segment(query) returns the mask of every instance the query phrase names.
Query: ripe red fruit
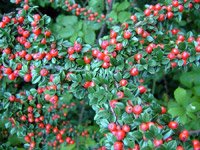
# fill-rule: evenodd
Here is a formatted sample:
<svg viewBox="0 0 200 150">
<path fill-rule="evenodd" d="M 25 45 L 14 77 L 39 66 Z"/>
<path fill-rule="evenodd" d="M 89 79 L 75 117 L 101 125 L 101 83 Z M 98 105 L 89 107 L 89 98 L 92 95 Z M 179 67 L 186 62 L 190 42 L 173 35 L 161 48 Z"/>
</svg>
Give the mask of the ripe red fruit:
<svg viewBox="0 0 200 150">
<path fill-rule="evenodd" d="M 122 79 L 120 82 L 121 87 L 122 86 L 126 86 L 128 83 L 129 82 L 125 79 Z"/>
<path fill-rule="evenodd" d="M 155 139 L 154 140 L 153 142 L 155 147 L 158 147 L 163 144 L 163 140 L 159 140 Z"/>
<path fill-rule="evenodd" d="M 3 22 L 7 24 L 8 23 L 12 20 L 7 16 L 4 16 L 2 20 Z"/>
<path fill-rule="evenodd" d="M 117 103 L 119 102 L 116 100 L 112 100 L 109 102 L 110 106 L 110 107 L 115 108 Z"/>
<path fill-rule="evenodd" d="M 137 28 L 136 29 L 136 33 L 140 35 L 143 34 L 144 30 L 140 27 L 139 27 Z"/>
<path fill-rule="evenodd" d="M 124 92 L 120 91 L 118 92 L 117 93 L 118 99 L 122 99 L 124 96 Z"/>
<path fill-rule="evenodd" d="M 176 58 L 175 54 L 171 53 L 170 53 L 166 56 L 171 60 L 172 60 Z"/>
<path fill-rule="evenodd" d="M 56 136 L 57 141 L 58 140 L 62 139 L 62 136 L 59 132 Z"/>
<path fill-rule="evenodd" d="M 103 61 L 109 63 L 110 61 L 110 57 L 106 55 L 106 57 L 105 55 Z"/>
<path fill-rule="evenodd" d="M 110 38 L 116 38 L 117 36 L 117 32 L 116 32 L 112 30 L 110 32 Z"/>
<path fill-rule="evenodd" d="M 118 139 L 119 141 L 124 139 L 126 135 L 125 131 L 121 130 L 118 130 L 116 134 L 117 141 Z"/>
<path fill-rule="evenodd" d="M 41 34 L 41 29 L 40 28 L 36 28 L 32 30 L 33 33 L 38 36 L 39 35 Z"/>
<path fill-rule="evenodd" d="M 32 55 L 30 54 L 26 54 L 25 59 L 28 61 L 32 60 Z"/>
<path fill-rule="evenodd" d="M 25 42 L 24 47 L 28 49 L 28 48 L 32 47 L 31 46 L 30 42 Z"/>
<path fill-rule="evenodd" d="M 178 0 L 174 0 L 173 2 L 172 0 L 172 6 L 177 7 L 179 6 L 179 4 Z"/>
<path fill-rule="evenodd" d="M 118 141 L 114 143 L 114 150 L 123 150 L 123 148 L 124 144 L 122 142 Z"/>
<path fill-rule="evenodd" d="M 109 41 L 105 40 L 106 41 L 102 41 L 101 46 L 101 48 L 105 50 L 107 47 L 108 45 L 109 47 Z"/>
<path fill-rule="evenodd" d="M 28 10 L 29 9 L 29 5 L 27 4 L 26 3 L 23 7 L 24 10 Z"/>
<path fill-rule="evenodd" d="M 122 128 L 122 130 L 126 132 L 127 134 L 130 130 L 130 126 L 126 125 L 123 125 Z"/>
<path fill-rule="evenodd" d="M 126 106 L 125 111 L 127 112 L 125 113 L 131 114 L 133 111 L 133 107 L 131 106 Z"/>
<path fill-rule="evenodd" d="M 172 29 L 171 31 L 173 35 L 175 35 L 180 31 L 177 29 Z"/>
<path fill-rule="evenodd" d="M 142 58 L 142 54 L 138 54 L 140 53 L 136 54 L 135 53 L 134 58 L 137 62 L 138 61 Z"/>
<path fill-rule="evenodd" d="M 192 141 L 193 147 L 198 146 L 200 146 L 200 141 L 196 139 L 193 139 Z"/>
<path fill-rule="evenodd" d="M 133 106 L 133 113 L 137 115 L 140 115 L 141 114 L 143 109 L 142 110 L 142 106 L 138 105 L 134 105 L 136 106 Z"/>
<path fill-rule="evenodd" d="M 151 10 L 150 9 L 146 9 L 144 12 L 145 16 L 150 16 L 151 14 Z"/>
<path fill-rule="evenodd" d="M 160 14 L 158 20 L 161 22 L 165 20 L 165 15 L 164 14 Z"/>
<path fill-rule="evenodd" d="M 73 47 L 76 52 L 80 52 L 82 49 L 82 45 L 76 42 L 75 42 Z"/>
<path fill-rule="evenodd" d="M 168 19 L 172 19 L 174 15 L 175 14 L 171 12 L 167 12 L 167 17 Z"/>
<path fill-rule="evenodd" d="M 105 56 L 105 54 L 101 52 L 98 52 L 97 57 L 98 59 L 103 60 Z"/>
<path fill-rule="evenodd" d="M 196 52 L 200 52 L 200 45 L 199 45 L 195 47 Z"/>
<path fill-rule="evenodd" d="M 179 12 L 182 12 L 184 10 L 184 6 L 183 5 L 179 5 L 178 8 Z"/>
<path fill-rule="evenodd" d="M 183 150 L 185 149 L 181 146 L 177 146 L 176 150 Z"/>
<path fill-rule="evenodd" d="M 47 76 L 49 72 L 47 69 L 43 69 L 41 70 L 40 71 L 40 75 L 43 76 Z"/>
<path fill-rule="evenodd" d="M 117 43 L 116 46 L 116 50 L 118 51 L 122 50 L 123 46 L 122 43 Z"/>
<path fill-rule="evenodd" d="M 4 73 L 8 75 L 12 73 L 12 69 L 10 68 L 4 68 Z"/>
<path fill-rule="evenodd" d="M 23 33 L 23 37 L 28 38 L 30 34 L 30 32 L 28 31 L 24 31 Z"/>
<path fill-rule="evenodd" d="M 83 88 L 89 88 L 91 84 L 90 81 L 86 81 L 83 86 L 85 87 Z"/>
<path fill-rule="evenodd" d="M 130 39 L 132 34 L 130 31 L 125 31 L 123 35 L 124 38 L 126 39 Z"/>
<path fill-rule="evenodd" d="M 171 54 L 172 53 L 176 55 L 177 55 L 181 52 L 176 48 L 174 48 L 171 50 Z"/>
<path fill-rule="evenodd" d="M 42 17 L 38 14 L 34 14 L 36 15 L 33 15 L 33 17 L 35 21 L 39 21 L 41 18 Z"/>
<path fill-rule="evenodd" d="M 139 73 L 138 69 L 134 67 L 134 69 L 133 67 L 130 71 L 130 75 L 133 76 L 137 76 Z"/>
<path fill-rule="evenodd" d="M 51 35 L 51 31 L 47 30 L 48 31 L 44 31 L 46 32 L 44 33 L 46 37 L 50 37 Z"/>
<path fill-rule="evenodd" d="M 108 128 L 110 131 L 114 131 L 117 130 L 117 125 L 113 122 L 111 123 L 109 123 Z"/>
<path fill-rule="evenodd" d="M 177 129 L 178 127 L 178 123 L 174 121 L 170 121 L 172 122 L 169 122 L 168 127 L 172 129 Z"/>
<path fill-rule="evenodd" d="M 187 130 L 183 130 L 179 135 L 179 139 L 182 141 L 186 141 L 187 140 L 189 136 L 189 132 Z"/>
<path fill-rule="evenodd" d="M 4 28 L 6 25 L 6 23 L 4 22 L 0 22 L 0 28 Z"/>
<path fill-rule="evenodd" d="M 159 11 L 160 10 L 162 9 L 161 5 L 159 3 L 155 5 L 154 9 Z"/>
<path fill-rule="evenodd" d="M 136 22 L 137 21 L 137 17 L 134 15 L 133 15 L 130 17 L 133 22 Z"/>
<path fill-rule="evenodd" d="M 84 55 L 84 60 L 85 64 L 90 64 L 91 60 L 89 57 L 85 56 Z"/>
<path fill-rule="evenodd" d="M 24 81 L 26 82 L 30 82 L 32 78 L 31 74 L 25 74 L 24 77 Z"/>
<path fill-rule="evenodd" d="M 145 131 L 146 131 L 150 128 L 149 127 L 147 123 L 141 123 L 140 126 L 140 130 Z"/>
<path fill-rule="evenodd" d="M 181 55 L 183 60 L 187 60 L 189 58 L 190 54 L 188 52 L 184 51 L 184 53 L 183 51 Z"/>
<path fill-rule="evenodd" d="M 147 46 L 146 48 L 146 52 L 149 54 L 152 52 L 153 48 L 152 46 Z"/>
<path fill-rule="evenodd" d="M 147 90 L 144 86 L 138 86 L 138 89 L 140 93 L 141 94 L 145 93 Z"/>
<path fill-rule="evenodd" d="M 103 61 L 102 68 L 106 69 L 110 67 L 110 63 L 104 62 Z"/>
<path fill-rule="evenodd" d="M 165 114 L 167 111 L 167 109 L 166 108 L 162 106 L 161 109 L 161 114 Z"/>
<path fill-rule="evenodd" d="M 24 137 L 24 140 L 29 143 L 31 142 L 31 139 L 28 135 Z"/>
</svg>

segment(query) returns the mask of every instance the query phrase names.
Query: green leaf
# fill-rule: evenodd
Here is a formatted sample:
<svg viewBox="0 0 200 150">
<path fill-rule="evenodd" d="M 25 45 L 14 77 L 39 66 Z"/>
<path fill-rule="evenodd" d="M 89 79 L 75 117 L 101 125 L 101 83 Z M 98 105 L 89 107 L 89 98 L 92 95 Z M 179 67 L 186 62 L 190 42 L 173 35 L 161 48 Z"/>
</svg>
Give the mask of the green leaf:
<svg viewBox="0 0 200 150">
<path fill-rule="evenodd" d="M 73 35 L 74 33 L 75 32 L 73 27 L 71 26 L 73 25 L 68 25 L 67 27 L 63 27 L 59 30 L 56 32 L 60 34 L 59 35 L 63 38 L 67 38 Z"/>
<path fill-rule="evenodd" d="M 183 106 L 186 106 L 188 103 L 188 98 L 187 91 L 184 89 L 179 87 L 179 88 L 176 89 L 174 93 L 175 101 L 176 99 L 177 103 Z"/>
<path fill-rule="evenodd" d="M 62 144 L 60 150 L 75 150 L 75 146 L 77 145 L 73 144 L 65 146 L 65 144 Z"/>
<path fill-rule="evenodd" d="M 110 12 L 109 17 L 113 18 L 113 21 L 116 22 L 117 20 L 118 15 L 117 14 L 114 10 Z"/>
<path fill-rule="evenodd" d="M 174 117 L 184 115 L 186 113 L 184 108 L 180 107 L 175 107 L 173 108 L 169 108 L 168 113 L 169 113 Z"/>
<path fill-rule="evenodd" d="M 124 22 L 130 18 L 131 14 L 130 12 L 123 11 L 118 14 L 118 18 L 119 22 L 123 23 Z"/>
<path fill-rule="evenodd" d="M 94 31 L 90 29 L 86 29 L 88 30 L 84 32 L 85 37 L 84 35 L 84 41 L 89 44 L 93 44 L 95 41 L 96 36 Z"/>
<path fill-rule="evenodd" d="M 37 83 L 41 80 L 41 76 L 38 75 L 37 77 L 37 75 L 33 77 L 32 80 L 32 84 L 36 84 Z"/>
<path fill-rule="evenodd" d="M 196 86 L 192 89 L 194 89 L 194 93 L 196 96 L 200 96 L 200 86 Z"/>
<path fill-rule="evenodd" d="M 69 25 L 73 25 L 78 22 L 78 18 L 75 16 L 70 16 L 60 15 L 56 18 L 56 22 L 59 24 L 67 27 Z"/>
<path fill-rule="evenodd" d="M 85 65 L 85 63 L 83 59 L 77 59 L 76 62 L 80 65 Z"/>
<path fill-rule="evenodd" d="M 192 103 L 188 105 L 187 110 L 189 112 L 196 112 L 200 111 L 200 102 L 192 102 Z"/>
<path fill-rule="evenodd" d="M 149 42 L 151 42 L 155 39 L 151 36 L 147 36 L 147 41 Z"/>
<path fill-rule="evenodd" d="M 118 5 L 116 10 L 119 12 L 120 11 L 122 11 L 126 9 L 130 6 L 130 3 L 126 0 L 125 1 L 121 3 Z"/>
</svg>

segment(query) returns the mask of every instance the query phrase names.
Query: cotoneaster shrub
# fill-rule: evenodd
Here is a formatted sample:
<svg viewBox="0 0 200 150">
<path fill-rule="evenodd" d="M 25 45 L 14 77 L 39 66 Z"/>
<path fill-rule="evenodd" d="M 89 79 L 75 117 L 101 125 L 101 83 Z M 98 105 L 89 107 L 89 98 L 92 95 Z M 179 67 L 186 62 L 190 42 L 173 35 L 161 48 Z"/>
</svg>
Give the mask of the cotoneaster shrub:
<svg viewBox="0 0 200 150">
<path fill-rule="evenodd" d="M 15 134 L 19 139 L 23 137 L 24 147 L 28 149 L 45 149 L 58 148 L 67 149 L 66 145 L 74 145 L 77 137 L 81 135 L 87 137 L 89 136 L 88 131 L 84 130 L 88 125 L 93 113 L 85 113 L 85 121 L 76 111 L 83 107 L 88 103 L 96 113 L 94 119 L 100 128 L 101 137 L 98 132 L 93 134 L 91 139 L 101 140 L 99 150 L 109 149 L 120 150 L 147 150 L 152 149 L 165 150 L 187 150 L 191 149 L 200 150 L 200 145 L 198 139 L 194 139 L 179 121 L 179 118 L 174 118 L 168 114 L 166 108 L 159 105 L 151 92 L 145 79 L 152 78 L 159 72 L 169 73 L 173 70 L 186 69 L 192 66 L 199 66 L 200 54 L 200 37 L 197 33 L 187 32 L 178 26 L 182 17 L 182 13 L 188 13 L 193 10 L 198 11 L 200 0 L 167 1 L 168 5 L 160 3 L 148 6 L 143 12 L 135 9 L 129 20 L 119 25 L 114 25 L 106 15 L 104 22 L 112 26 L 110 32 L 98 41 L 98 44 L 87 44 L 80 38 L 73 42 L 59 38 L 52 33 L 49 27 L 51 18 L 46 15 L 39 14 L 32 2 L 17 0 L 15 2 L 19 8 L 15 13 L 4 15 L 0 23 L 1 71 L 0 77 L 1 87 L 1 105 L 0 109 L 1 117 L 1 121 L 7 130 L 1 134 L 8 137 Z M 76 10 L 76 15 L 81 15 L 86 16 L 79 6 L 69 1 L 65 1 L 62 5 L 70 11 Z M 88 20 L 100 22 L 92 12 L 87 12 L 90 16 Z M 2 149 L 7 149 L 12 148 L 8 142 L 0 144 Z M 107 7 L 111 9 L 114 1 L 107 1 Z M 78 149 L 88 149 L 87 145 L 85 148 L 75 147 Z M 80 126 L 83 126 L 82 131 L 78 131 Z M 89 131 L 95 131 L 95 129 Z"/>
</svg>

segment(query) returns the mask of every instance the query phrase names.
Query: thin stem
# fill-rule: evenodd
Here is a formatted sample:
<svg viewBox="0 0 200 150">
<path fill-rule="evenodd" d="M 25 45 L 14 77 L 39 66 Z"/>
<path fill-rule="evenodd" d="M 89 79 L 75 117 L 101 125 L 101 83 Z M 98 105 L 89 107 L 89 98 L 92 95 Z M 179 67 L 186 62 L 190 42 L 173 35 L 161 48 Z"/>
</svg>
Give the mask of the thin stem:
<svg viewBox="0 0 200 150">
<path fill-rule="evenodd" d="M 200 130 L 192 130 L 188 132 L 190 133 L 188 134 L 195 134 L 199 135 L 200 134 Z"/>
<path fill-rule="evenodd" d="M 112 0 L 112 1 L 110 4 L 106 1 L 108 0 L 105 0 L 105 5 L 106 3 L 108 7 L 106 7 L 107 12 L 106 13 L 106 17 L 112 10 L 113 5 L 115 1 L 116 0 Z M 99 33 L 98 36 L 96 43 L 98 43 L 99 40 L 102 36 L 106 29 L 106 22 L 103 23 L 105 24 L 103 24 Z"/>
<path fill-rule="evenodd" d="M 115 118 L 115 119 L 114 123 L 115 121 L 118 125 L 119 124 L 117 120 L 118 120 L 117 117 L 117 116 L 113 108 L 110 106 L 110 109 L 112 113 Z M 104 87 L 107 92 L 108 90 L 108 88 L 106 84 L 104 84 Z"/>
</svg>

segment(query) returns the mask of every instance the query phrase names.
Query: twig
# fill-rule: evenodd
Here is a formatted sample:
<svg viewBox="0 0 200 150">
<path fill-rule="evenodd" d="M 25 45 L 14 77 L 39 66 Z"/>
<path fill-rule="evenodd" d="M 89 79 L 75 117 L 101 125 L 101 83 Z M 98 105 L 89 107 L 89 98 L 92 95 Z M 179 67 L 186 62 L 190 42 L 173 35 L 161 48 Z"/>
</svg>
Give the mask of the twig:
<svg viewBox="0 0 200 150">
<path fill-rule="evenodd" d="M 110 109 L 112 113 L 115 118 L 115 121 L 118 125 L 119 124 L 117 120 L 117 116 L 115 112 L 111 106 L 110 105 Z M 104 84 L 104 87 L 107 92 L 108 90 L 108 88 L 106 84 Z"/>
<path fill-rule="evenodd" d="M 79 124 L 81 124 L 83 116 L 85 109 L 85 105 L 83 103 L 79 117 Z"/>
<path fill-rule="evenodd" d="M 156 85 L 156 81 L 157 80 L 153 79 L 152 92 L 153 95 L 155 92 Z"/>
<path fill-rule="evenodd" d="M 188 134 L 195 134 L 199 135 L 200 134 L 200 130 L 192 130 L 188 132 L 190 133 Z"/>
<path fill-rule="evenodd" d="M 106 24 L 105 22 L 102 26 L 100 31 L 98 35 L 98 36 L 96 43 L 97 41 L 97 45 L 100 38 L 101 38 L 106 28 Z"/>
<path fill-rule="evenodd" d="M 98 36 L 96 43 L 97 41 L 97 45 L 100 38 L 101 38 L 106 29 L 106 21 L 102 26 L 100 31 L 98 35 Z M 107 1 L 108 0 L 105 0 L 105 5 L 107 2 L 108 6 L 106 14 L 106 17 L 112 10 L 112 8 L 115 0 L 111 0 L 113 1 L 109 4 Z"/>
<path fill-rule="evenodd" d="M 164 87 L 166 91 L 167 96 L 169 92 L 168 88 L 167 84 L 168 86 L 167 81 L 165 75 L 163 79 L 164 79 Z"/>
</svg>

